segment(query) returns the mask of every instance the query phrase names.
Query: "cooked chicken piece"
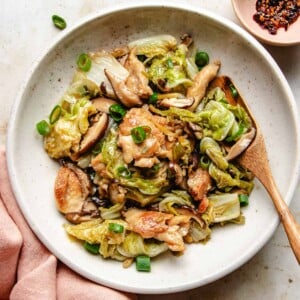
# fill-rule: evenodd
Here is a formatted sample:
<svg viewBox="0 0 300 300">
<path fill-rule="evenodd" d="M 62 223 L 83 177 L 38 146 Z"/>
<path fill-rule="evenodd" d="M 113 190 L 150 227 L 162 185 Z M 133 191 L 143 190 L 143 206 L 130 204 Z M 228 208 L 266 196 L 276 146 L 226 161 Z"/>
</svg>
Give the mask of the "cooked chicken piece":
<svg viewBox="0 0 300 300">
<path fill-rule="evenodd" d="M 121 186 L 116 183 L 112 183 L 111 185 L 110 183 L 108 190 L 109 194 L 109 198 L 113 204 L 119 203 L 123 203 L 125 200 L 125 195 L 127 191 L 126 189 L 125 189 Z"/>
<path fill-rule="evenodd" d="M 166 137 L 162 131 L 161 133 L 161 127 L 167 127 L 167 119 L 156 115 L 153 115 L 144 107 L 140 108 L 133 108 L 127 112 L 122 122 L 119 127 L 119 131 L 118 144 L 122 149 L 123 157 L 126 163 L 129 163 L 136 159 L 136 163 L 141 167 L 144 162 L 149 166 L 147 167 L 152 167 L 158 161 L 155 159 L 144 161 L 138 161 L 143 158 L 166 157 L 166 148 L 165 150 Z M 131 133 L 132 129 L 139 126 L 148 126 L 151 130 L 145 141 L 140 144 L 135 144 L 132 138 Z"/>
<path fill-rule="evenodd" d="M 129 74 L 125 81 L 120 79 L 108 70 L 105 70 L 105 74 L 109 80 L 116 94 L 119 99 L 125 106 L 130 107 L 143 105 L 141 99 L 147 99 L 153 93 L 151 89 L 148 85 L 148 79 L 146 75 L 146 71 L 144 66 L 142 62 L 140 62 L 136 56 L 135 47 L 130 52 L 125 62 L 124 67 L 128 70 Z"/>
<path fill-rule="evenodd" d="M 153 93 L 151 89 L 148 85 L 149 82 L 147 77 L 145 68 L 142 62 L 138 60 L 137 56 L 136 55 L 136 48 L 133 48 L 130 52 L 127 59 L 125 63 L 125 68 L 129 71 L 129 75 L 127 79 L 126 80 L 126 85 L 128 89 L 132 91 L 141 98 L 143 99 L 147 99 Z"/>
<path fill-rule="evenodd" d="M 142 101 L 140 99 L 138 95 L 137 95 L 127 87 L 125 81 L 121 80 L 116 76 L 114 74 L 107 70 L 105 70 L 105 74 L 109 80 L 118 98 L 125 106 L 129 107 L 138 106 L 142 105 Z"/>
<path fill-rule="evenodd" d="M 181 227 L 178 225 L 174 225 L 172 226 L 168 226 L 168 230 L 165 231 L 156 235 L 155 238 L 161 241 L 162 241 L 166 242 L 170 250 L 175 251 L 184 251 L 185 249 L 183 238 L 188 232 L 188 230 L 185 230 L 183 235 L 182 232 Z"/>
<path fill-rule="evenodd" d="M 140 159 L 144 157 L 150 157 L 150 159 L 154 155 L 159 152 L 160 145 L 155 137 L 149 137 L 141 144 L 135 144 L 131 136 L 124 136 L 120 134 L 119 137 L 118 141 L 118 145 L 122 148 L 123 156 L 124 160 L 127 164 L 131 162 L 135 159 L 138 161 Z M 152 164 L 151 167 L 152 167 L 155 162 L 152 159 Z M 149 163 L 150 165 L 151 161 L 148 161 L 148 165 Z"/>
<path fill-rule="evenodd" d="M 74 166 L 74 170 L 66 166 L 62 166 L 59 170 L 56 178 L 54 192 L 57 206 L 60 212 L 65 213 L 63 214 L 69 213 L 80 212 L 87 197 L 91 189 L 91 184 L 87 176 L 83 171 L 78 168 Z"/>
<path fill-rule="evenodd" d="M 171 163 L 170 165 L 170 169 L 172 169 L 174 171 L 175 175 L 175 181 L 176 185 L 183 189 L 187 189 L 186 174 L 186 170 L 183 170 L 180 166 L 179 164 L 175 163 Z"/>
<path fill-rule="evenodd" d="M 146 211 L 133 208 L 124 213 L 125 218 L 128 223 L 129 229 L 139 234 L 144 238 L 154 238 L 166 242 L 171 251 L 184 251 L 185 248 L 183 238 L 188 232 L 189 226 L 189 221 L 190 217 L 186 216 L 174 216 L 171 214 L 153 211 Z"/>
<path fill-rule="evenodd" d="M 102 161 L 102 153 L 99 153 L 97 156 L 92 158 L 91 163 L 92 168 L 99 174 L 103 177 L 101 174 L 103 173 L 101 172 L 105 172 L 106 168 L 106 166 Z"/>
<path fill-rule="evenodd" d="M 140 234 L 144 238 L 153 238 L 159 233 L 165 232 L 168 228 L 167 221 L 171 219 L 173 215 L 154 211 L 148 211 L 132 208 L 124 213 L 125 219 L 128 222 L 130 230 Z"/>
<path fill-rule="evenodd" d="M 172 219 L 169 220 L 168 223 L 169 226 L 175 226 L 175 225 L 179 226 L 178 230 L 182 237 L 188 234 L 190 225 L 190 221 L 191 217 L 186 215 L 176 215 L 178 216 L 173 216 Z"/>
<path fill-rule="evenodd" d="M 159 163 L 160 161 L 156 158 L 158 157 L 154 157 L 150 158 L 144 158 L 136 159 L 134 165 L 135 166 L 143 168 L 150 168 L 154 165 Z"/>
<path fill-rule="evenodd" d="M 211 179 L 209 174 L 208 171 L 201 168 L 199 168 L 194 171 L 189 172 L 187 184 L 189 192 L 196 201 L 202 201 L 202 200 L 210 189 L 212 185 Z"/>
<path fill-rule="evenodd" d="M 193 85 L 187 89 L 187 98 L 192 98 L 194 99 L 194 103 L 188 108 L 189 110 L 194 111 L 197 107 L 204 96 L 209 83 L 215 78 L 219 70 L 221 64 L 219 60 L 215 62 L 207 65 L 195 76 L 193 83 Z"/>
<path fill-rule="evenodd" d="M 209 204 L 209 201 L 206 195 L 202 198 L 202 199 L 200 203 L 199 202 L 198 210 L 200 213 L 204 213 L 206 210 Z"/>
</svg>

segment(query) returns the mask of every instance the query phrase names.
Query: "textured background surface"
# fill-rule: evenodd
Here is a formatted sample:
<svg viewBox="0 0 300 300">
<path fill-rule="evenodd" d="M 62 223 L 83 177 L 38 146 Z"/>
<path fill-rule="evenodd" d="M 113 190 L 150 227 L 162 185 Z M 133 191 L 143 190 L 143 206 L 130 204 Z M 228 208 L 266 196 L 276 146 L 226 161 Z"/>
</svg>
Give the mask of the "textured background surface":
<svg viewBox="0 0 300 300">
<path fill-rule="evenodd" d="M 1 73 L 0 88 L 1 92 L 0 103 L 0 143 L 5 144 L 6 130 L 10 109 L 18 90 L 30 67 L 50 42 L 57 38 L 60 33 L 51 23 L 51 15 L 56 14 L 63 16 L 67 21 L 69 26 L 76 23 L 80 18 L 115 4 L 124 4 L 128 1 L 118 0 L 53 0 L 49 1 L 29 0 L 12 0 L 3 2 L 0 13 L 1 18 L 0 35 L 0 65 Z M 300 299 L 300 270 L 290 248 L 281 224 L 274 235 L 264 248 L 244 266 L 231 274 L 209 285 L 186 292 L 161 296 L 148 295 L 141 295 L 139 299 L 173 299 L 177 300 L 194 299 Z M 279 64 L 291 87 L 298 105 L 298 114 L 300 105 L 300 46 L 280 48 L 265 46 Z M 231 6 L 231 0 L 196 0 L 184 1 L 172 1 L 172 2 L 188 3 L 196 7 L 203 7 L 221 15 L 239 24 Z M 300 223 L 300 186 L 299 183 L 290 208 Z"/>
</svg>

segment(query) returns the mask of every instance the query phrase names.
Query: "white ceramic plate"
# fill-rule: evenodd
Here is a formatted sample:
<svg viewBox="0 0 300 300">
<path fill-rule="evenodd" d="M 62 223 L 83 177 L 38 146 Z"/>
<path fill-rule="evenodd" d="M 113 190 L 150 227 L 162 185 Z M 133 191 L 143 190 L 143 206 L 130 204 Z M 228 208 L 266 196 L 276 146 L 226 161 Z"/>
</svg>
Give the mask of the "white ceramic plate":
<svg viewBox="0 0 300 300">
<path fill-rule="evenodd" d="M 277 65 L 263 47 L 253 38 L 242 29 L 225 19 L 203 10 L 180 5 L 161 5 L 152 3 L 147 6 L 133 5 L 103 12 L 87 19 L 77 26 L 64 32 L 62 37 L 50 46 L 31 72 L 13 108 L 9 126 L 7 152 L 10 178 L 19 204 L 30 226 L 41 240 L 57 257 L 71 268 L 86 277 L 99 283 L 122 290 L 141 293 L 167 293 L 180 291 L 200 286 L 213 281 L 236 269 L 252 257 L 268 240 L 274 232 L 279 220 L 271 202 L 262 186 L 257 182 L 250 199 L 250 206 L 245 209 L 246 222 L 245 226 L 229 225 L 223 228 L 214 228 L 210 242 L 206 244 L 188 245 L 184 256 L 177 257 L 167 254 L 154 259 L 151 273 L 136 272 L 134 265 L 128 269 L 123 269 L 120 263 L 93 256 L 84 251 L 78 243 L 70 241 L 61 225 L 66 221 L 57 211 L 54 203 L 53 186 L 58 164 L 50 159 L 43 149 L 41 137 L 36 133 L 35 124 L 47 116 L 52 107 L 57 103 L 71 80 L 77 56 L 82 52 L 102 48 L 112 48 L 142 37 L 165 33 L 172 34 L 177 37 L 187 32 L 193 36 L 196 46 L 210 53 L 211 60 L 221 59 L 222 63 L 221 73 L 232 77 L 261 125 L 265 137 L 273 174 L 285 199 L 289 203 L 295 188 L 299 166 L 298 124 L 294 99 L 286 80 Z"/>
</svg>

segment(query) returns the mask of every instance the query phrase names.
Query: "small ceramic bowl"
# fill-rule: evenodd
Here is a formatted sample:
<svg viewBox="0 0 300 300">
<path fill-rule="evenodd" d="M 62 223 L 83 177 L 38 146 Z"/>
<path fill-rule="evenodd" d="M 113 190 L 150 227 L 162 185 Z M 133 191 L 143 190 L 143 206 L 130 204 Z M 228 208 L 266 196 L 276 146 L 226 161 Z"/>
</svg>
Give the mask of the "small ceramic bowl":
<svg viewBox="0 0 300 300">
<path fill-rule="evenodd" d="M 275 35 L 270 34 L 267 29 L 264 29 L 252 18 L 256 11 L 256 0 L 232 0 L 232 4 L 235 12 L 240 21 L 245 28 L 253 35 L 262 42 L 268 44 L 278 46 L 289 46 L 293 45 L 300 44 L 300 18 L 290 25 L 288 29 L 280 28 Z"/>
</svg>

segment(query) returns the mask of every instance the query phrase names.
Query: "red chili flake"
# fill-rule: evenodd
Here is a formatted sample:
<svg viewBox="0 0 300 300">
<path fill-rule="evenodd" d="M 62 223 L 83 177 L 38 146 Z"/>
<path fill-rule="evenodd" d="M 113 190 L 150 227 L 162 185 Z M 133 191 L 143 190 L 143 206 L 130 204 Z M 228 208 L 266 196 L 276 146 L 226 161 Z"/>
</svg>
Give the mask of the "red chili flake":
<svg viewBox="0 0 300 300">
<path fill-rule="evenodd" d="M 296 21 L 300 13 L 300 0 L 295 0 L 291 1 L 285 0 L 257 0 L 256 5 L 256 12 L 253 16 L 253 19 L 263 28 L 268 30 L 270 34 L 275 35 L 280 27 L 284 27 L 286 31 L 290 25 Z"/>
</svg>

